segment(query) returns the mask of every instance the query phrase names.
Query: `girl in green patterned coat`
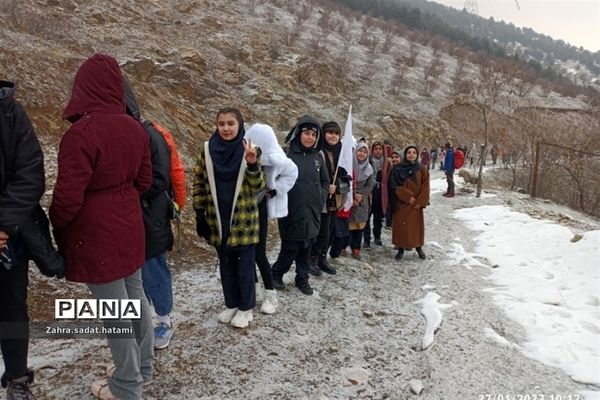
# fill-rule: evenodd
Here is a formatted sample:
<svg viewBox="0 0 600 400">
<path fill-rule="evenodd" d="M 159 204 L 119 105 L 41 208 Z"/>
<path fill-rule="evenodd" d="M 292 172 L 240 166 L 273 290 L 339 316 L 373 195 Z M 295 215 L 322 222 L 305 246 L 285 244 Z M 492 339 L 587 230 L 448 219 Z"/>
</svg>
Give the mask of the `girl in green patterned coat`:
<svg viewBox="0 0 600 400">
<path fill-rule="evenodd" d="M 227 108 L 219 111 L 217 115 L 217 129 L 201 149 L 197 157 L 193 175 L 193 197 L 196 214 L 197 232 L 216 248 L 219 259 L 221 280 L 224 294 L 226 309 L 218 315 L 218 321 L 244 329 L 252 319 L 252 310 L 255 306 L 254 264 L 255 254 L 255 246 L 259 240 L 259 224 L 257 200 L 257 194 L 265 188 L 265 182 L 259 162 L 259 150 L 244 140 L 244 123 L 240 111 L 234 108 Z"/>
</svg>

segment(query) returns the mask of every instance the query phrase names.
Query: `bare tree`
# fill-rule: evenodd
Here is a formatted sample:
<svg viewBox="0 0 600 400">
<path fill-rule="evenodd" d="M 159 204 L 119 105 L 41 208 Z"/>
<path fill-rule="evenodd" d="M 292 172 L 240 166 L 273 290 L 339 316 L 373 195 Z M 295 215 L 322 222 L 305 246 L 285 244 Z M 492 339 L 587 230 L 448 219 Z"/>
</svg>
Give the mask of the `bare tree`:
<svg viewBox="0 0 600 400">
<path fill-rule="evenodd" d="M 482 58 L 479 64 L 478 79 L 471 95 L 473 103 L 479 110 L 481 114 L 483 126 L 483 154 L 487 153 L 489 143 L 490 123 L 490 118 L 494 109 L 503 99 L 507 94 L 507 89 L 512 78 L 513 71 L 509 71 L 506 63 L 493 63 L 486 59 Z M 476 197 L 480 198 L 482 187 L 482 176 L 484 161 L 483 157 L 481 157 L 478 170 L 478 179 Z"/>
<path fill-rule="evenodd" d="M 387 32 L 386 30 L 384 41 L 381 50 L 383 54 L 387 54 L 391 49 L 393 46 L 393 40 L 395 35 L 393 30 L 388 30 Z"/>
<path fill-rule="evenodd" d="M 405 87 L 406 83 L 407 83 L 407 79 L 406 74 L 407 76 L 408 66 L 405 64 L 398 64 L 395 69 L 394 74 L 391 80 L 392 91 L 396 94 L 399 94 L 400 90 Z"/>
<path fill-rule="evenodd" d="M 415 35 L 409 35 L 408 38 L 409 52 L 407 60 L 407 65 L 411 67 L 415 65 L 418 54 L 419 53 Z"/>
<path fill-rule="evenodd" d="M 247 9 L 250 13 L 251 15 L 255 15 L 256 9 L 260 1 L 258 0 L 247 0 L 246 3 Z"/>
<path fill-rule="evenodd" d="M 441 53 L 434 48 L 432 59 L 430 64 L 424 68 L 423 85 L 423 91 L 425 96 L 430 96 L 437 87 L 439 83 L 439 77 L 445 69 L 445 65 L 441 59 Z"/>
<path fill-rule="evenodd" d="M 291 46 L 300 38 L 301 34 L 302 27 L 299 25 L 294 25 L 296 26 L 289 27 L 285 29 L 284 40 L 285 45 L 287 46 Z"/>
<path fill-rule="evenodd" d="M 327 9 L 324 9 L 321 13 L 320 18 L 319 16 L 318 24 L 323 30 L 327 30 L 327 31 L 331 30 L 332 20 L 332 14 L 331 10 Z"/>
<path fill-rule="evenodd" d="M 315 31 L 309 41 L 309 47 L 313 53 L 313 56 L 318 57 L 324 54 L 325 50 L 326 35 L 325 35 L 323 30 L 320 32 Z"/>
<path fill-rule="evenodd" d="M 312 3 L 303 3 L 296 11 L 294 14 L 294 19 L 296 23 L 296 25 L 301 26 L 309 19 L 313 12 L 313 8 Z"/>
<path fill-rule="evenodd" d="M 352 59 L 350 53 L 346 51 L 341 52 L 336 56 L 334 58 L 337 70 L 341 74 L 340 78 L 345 78 L 348 74 L 351 67 L 351 63 Z"/>
</svg>

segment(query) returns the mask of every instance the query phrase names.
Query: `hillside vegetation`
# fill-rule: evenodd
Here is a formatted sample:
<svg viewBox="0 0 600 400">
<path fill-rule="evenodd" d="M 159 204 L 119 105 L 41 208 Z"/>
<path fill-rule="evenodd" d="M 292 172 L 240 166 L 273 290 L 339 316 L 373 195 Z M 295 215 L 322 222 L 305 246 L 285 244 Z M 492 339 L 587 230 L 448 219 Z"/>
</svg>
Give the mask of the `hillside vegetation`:
<svg viewBox="0 0 600 400">
<path fill-rule="evenodd" d="M 598 153 L 598 93 L 588 90 L 562 90 L 515 62 L 454 45 L 438 35 L 364 15 L 332 1 L 304 2 L 247 0 L 232 2 L 222 0 L 148 1 L 0 0 L 0 45 L 4 51 L 0 63 L 3 78 L 18 82 L 18 97 L 27 108 L 45 145 L 50 183 L 53 179 L 55 146 L 68 124 L 61 120 L 61 111 L 68 99 L 71 83 L 78 66 L 89 56 L 97 51 L 113 55 L 121 64 L 141 104 L 142 115 L 171 129 L 190 167 L 198 145 L 214 130 L 215 111 L 226 105 L 239 106 L 248 122 L 268 122 L 283 137 L 301 114 L 309 113 L 322 120 L 336 119 L 343 125 L 349 106 L 353 106 L 355 136 L 390 139 L 397 148 L 410 143 L 429 146 L 449 140 L 467 146 L 484 143 L 519 151 L 519 172 L 530 177 L 536 140 L 558 141 Z M 524 134 L 528 122 L 516 123 L 516 116 L 539 110 L 534 134 Z M 574 115 L 566 125 L 549 121 L 566 121 L 564 109 Z M 595 165 L 597 158 L 585 156 L 586 165 Z M 557 132 L 557 126 L 569 126 L 569 132 Z M 484 123 L 484 109 L 492 118 Z M 527 191 L 528 185 L 515 184 Z"/>
</svg>

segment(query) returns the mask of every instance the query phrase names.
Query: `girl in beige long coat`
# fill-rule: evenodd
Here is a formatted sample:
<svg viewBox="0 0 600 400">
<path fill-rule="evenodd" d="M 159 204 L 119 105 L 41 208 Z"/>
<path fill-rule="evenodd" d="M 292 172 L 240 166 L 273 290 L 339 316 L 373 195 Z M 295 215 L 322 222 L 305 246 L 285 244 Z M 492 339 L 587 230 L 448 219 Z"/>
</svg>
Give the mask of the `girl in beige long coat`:
<svg viewBox="0 0 600 400">
<path fill-rule="evenodd" d="M 398 261 L 403 257 L 405 249 L 415 248 L 420 258 L 425 260 L 426 256 L 422 249 L 424 242 L 424 208 L 428 205 L 430 188 L 429 183 L 429 171 L 418 162 L 418 150 L 416 146 L 408 146 L 404 151 L 403 161 L 392 169 L 390 180 L 390 191 L 393 195 L 392 212 L 392 242 L 399 249 L 395 257 Z"/>
</svg>

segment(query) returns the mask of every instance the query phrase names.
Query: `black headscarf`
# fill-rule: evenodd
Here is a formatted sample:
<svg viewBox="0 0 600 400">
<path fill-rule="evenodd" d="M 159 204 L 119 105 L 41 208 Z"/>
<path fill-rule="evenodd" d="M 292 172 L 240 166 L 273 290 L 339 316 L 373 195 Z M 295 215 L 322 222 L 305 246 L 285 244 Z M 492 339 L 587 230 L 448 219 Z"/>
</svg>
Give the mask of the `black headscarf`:
<svg viewBox="0 0 600 400">
<path fill-rule="evenodd" d="M 242 116 L 235 113 L 238 118 L 239 125 L 239 129 L 236 137 L 228 142 L 219 135 L 218 128 L 209 139 L 209 151 L 214 167 L 214 172 L 218 203 L 219 212 L 221 219 L 223 244 L 226 242 L 230 232 L 230 222 L 236 187 L 237 179 L 244 154 L 244 147 L 242 143 L 245 133 Z"/>
<path fill-rule="evenodd" d="M 411 148 L 415 149 L 418 155 L 418 150 L 416 146 L 410 145 L 405 148 L 403 154 L 403 160 L 393 168 L 391 175 L 390 184 L 393 192 L 396 187 L 403 185 L 406 179 L 410 177 L 411 179 L 416 180 L 415 174 L 421 169 L 421 165 L 418 160 L 418 158 L 413 162 L 408 161 L 406 157 L 407 151 Z"/>
<path fill-rule="evenodd" d="M 215 171 L 215 177 L 224 181 L 236 180 L 238 175 L 239 170 L 244 154 L 244 147 L 242 143 L 245 132 L 242 120 L 236 137 L 228 142 L 219 135 L 218 128 L 209 139 L 209 149 Z"/>
</svg>

